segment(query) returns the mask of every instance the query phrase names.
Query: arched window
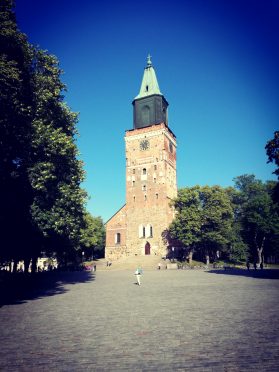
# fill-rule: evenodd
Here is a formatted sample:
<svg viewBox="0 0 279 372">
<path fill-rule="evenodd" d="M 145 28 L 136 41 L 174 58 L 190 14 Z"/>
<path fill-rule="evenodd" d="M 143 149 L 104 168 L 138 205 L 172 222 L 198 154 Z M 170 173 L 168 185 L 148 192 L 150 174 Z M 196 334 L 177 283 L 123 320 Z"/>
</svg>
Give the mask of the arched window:
<svg viewBox="0 0 279 372">
<path fill-rule="evenodd" d="M 116 233 L 115 236 L 115 244 L 120 244 L 121 240 L 121 234 L 120 233 Z"/>
<path fill-rule="evenodd" d="M 143 185 L 142 188 L 143 191 L 146 191 L 146 185 Z"/>
<path fill-rule="evenodd" d="M 142 181 L 146 181 L 147 179 L 147 169 L 145 168 L 143 168 L 141 172 L 141 179 Z"/>
<path fill-rule="evenodd" d="M 150 107 L 146 105 L 142 108 L 142 122 L 145 126 L 146 125 L 150 124 Z"/>
</svg>

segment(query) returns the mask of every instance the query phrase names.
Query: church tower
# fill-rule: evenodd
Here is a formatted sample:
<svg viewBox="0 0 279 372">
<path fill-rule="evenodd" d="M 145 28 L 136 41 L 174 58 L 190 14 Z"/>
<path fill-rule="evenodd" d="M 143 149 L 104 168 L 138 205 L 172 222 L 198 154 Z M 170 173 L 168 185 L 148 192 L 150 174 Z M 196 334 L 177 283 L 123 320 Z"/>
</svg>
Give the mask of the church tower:
<svg viewBox="0 0 279 372">
<path fill-rule="evenodd" d="M 126 159 L 126 204 L 107 222 L 106 259 L 116 259 L 122 256 L 147 255 L 165 256 L 167 252 L 167 248 L 162 236 L 163 231 L 167 228 L 174 218 L 174 211 L 170 204 L 171 200 L 177 196 L 176 167 L 176 137 L 168 126 L 168 103 L 160 91 L 156 75 L 149 55 L 148 57 L 139 93 L 133 101 L 133 129 L 127 130 L 125 135 Z"/>
</svg>

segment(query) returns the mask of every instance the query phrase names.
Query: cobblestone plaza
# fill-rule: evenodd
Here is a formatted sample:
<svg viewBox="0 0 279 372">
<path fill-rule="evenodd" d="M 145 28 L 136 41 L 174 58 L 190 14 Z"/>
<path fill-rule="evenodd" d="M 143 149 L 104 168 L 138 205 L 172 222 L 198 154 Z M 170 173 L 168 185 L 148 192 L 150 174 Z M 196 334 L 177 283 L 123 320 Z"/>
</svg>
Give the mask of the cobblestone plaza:
<svg viewBox="0 0 279 372">
<path fill-rule="evenodd" d="M 9 371 L 180 371 L 279 371 L 279 325 L 278 321 L 279 307 L 278 295 L 279 285 L 278 275 L 270 275 L 271 269 L 256 273 L 239 270 L 221 271 L 177 270 L 145 271 L 140 286 L 135 285 L 135 279 L 132 271 L 98 271 L 94 273 L 81 272 L 69 273 L 50 273 L 52 280 L 41 289 L 25 295 L 18 301 L 9 301 L 0 308 L 1 326 L 0 371 Z"/>
</svg>

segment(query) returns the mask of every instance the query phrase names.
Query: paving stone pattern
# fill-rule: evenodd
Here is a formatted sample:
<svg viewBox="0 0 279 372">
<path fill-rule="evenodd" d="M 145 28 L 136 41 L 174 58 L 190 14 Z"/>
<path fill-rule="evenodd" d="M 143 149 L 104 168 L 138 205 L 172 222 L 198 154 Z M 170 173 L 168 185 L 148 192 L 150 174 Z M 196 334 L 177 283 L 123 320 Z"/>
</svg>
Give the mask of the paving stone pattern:
<svg viewBox="0 0 279 372">
<path fill-rule="evenodd" d="M 212 371 L 279 371 L 279 325 L 278 321 L 279 307 L 278 295 L 279 279 L 257 278 L 248 275 L 230 275 L 234 272 L 212 272 L 189 270 L 161 270 L 144 272 L 141 286 L 135 285 L 135 278 L 132 271 L 101 271 L 90 274 L 88 280 L 80 281 L 76 280 L 81 273 L 65 273 L 69 278 L 56 283 L 60 290 L 43 293 L 35 293 L 27 300 L 3 306 L 0 310 L 1 325 L 0 371 Z"/>
</svg>

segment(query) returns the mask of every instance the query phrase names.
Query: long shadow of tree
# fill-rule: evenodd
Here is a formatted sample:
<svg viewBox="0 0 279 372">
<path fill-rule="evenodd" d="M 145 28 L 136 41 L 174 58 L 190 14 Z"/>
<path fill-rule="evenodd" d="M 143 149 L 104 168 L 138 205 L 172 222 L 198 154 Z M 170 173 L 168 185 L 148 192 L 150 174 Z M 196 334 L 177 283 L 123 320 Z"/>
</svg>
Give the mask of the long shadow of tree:
<svg viewBox="0 0 279 372">
<path fill-rule="evenodd" d="M 210 270 L 206 271 L 207 273 L 212 274 L 223 275 L 238 276 L 242 276 L 249 277 L 257 279 L 279 279 L 279 270 L 275 269 L 252 270 L 238 269 L 219 269 L 217 270 Z"/>
<path fill-rule="evenodd" d="M 0 278 L 0 306 L 11 304 L 20 304 L 29 300 L 33 300 L 44 297 L 62 294 L 67 292 L 68 290 L 64 285 L 73 285 L 79 283 L 86 283 L 95 280 L 95 275 L 91 272 L 86 271 L 68 272 L 55 271 L 51 272 L 47 272 L 32 274 L 12 274 L 2 275 Z"/>
</svg>

